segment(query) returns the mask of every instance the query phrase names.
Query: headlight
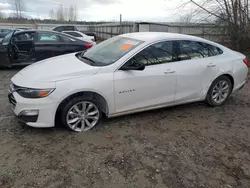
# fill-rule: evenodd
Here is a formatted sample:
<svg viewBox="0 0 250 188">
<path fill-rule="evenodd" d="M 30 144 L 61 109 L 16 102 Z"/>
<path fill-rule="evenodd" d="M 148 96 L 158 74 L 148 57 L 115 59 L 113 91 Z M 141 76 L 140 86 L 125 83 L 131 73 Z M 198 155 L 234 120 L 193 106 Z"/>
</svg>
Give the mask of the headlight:
<svg viewBox="0 0 250 188">
<path fill-rule="evenodd" d="M 54 90 L 55 89 L 36 89 L 26 88 L 22 88 L 15 91 L 21 96 L 25 98 L 42 98 L 47 96 L 51 94 Z"/>
</svg>

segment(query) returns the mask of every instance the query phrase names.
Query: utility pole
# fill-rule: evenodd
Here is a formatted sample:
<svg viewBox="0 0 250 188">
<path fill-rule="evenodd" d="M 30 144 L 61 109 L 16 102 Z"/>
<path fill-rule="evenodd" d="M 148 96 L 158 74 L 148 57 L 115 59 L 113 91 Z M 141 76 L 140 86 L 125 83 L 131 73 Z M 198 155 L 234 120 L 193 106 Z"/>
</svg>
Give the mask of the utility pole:
<svg viewBox="0 0 250 188">
<path fill-rule="evenodd" d="M 122 14 L 120 14 L 120 32 L 118 33 L 122 34 Z"/>
</svg>

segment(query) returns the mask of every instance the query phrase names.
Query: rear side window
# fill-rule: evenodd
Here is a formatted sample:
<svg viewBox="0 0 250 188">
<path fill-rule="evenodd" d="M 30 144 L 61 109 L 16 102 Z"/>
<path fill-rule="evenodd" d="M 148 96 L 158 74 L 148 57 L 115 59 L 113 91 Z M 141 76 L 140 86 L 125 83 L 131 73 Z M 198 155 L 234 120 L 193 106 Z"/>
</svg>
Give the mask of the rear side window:
<svg viewBox="0 0 250 188">
<path fill-rule="evenodd" d="M 74 31 L 75 30 L 74 26 L 65 26 L 65 28 L 64 29 L 68 31 Z"/>
<path fill-rule="evenodd" d="M 46 42 L 50 41 L 48 42 L 60 42 L 61 40 L 59 36 L 53 33 L 39 33 L 38 41 L 42 42 L 46 41 Z"/>
<path fill-rule="evenodd" d="M 220 48 L 210 45 L 209 46 L 214 56 L 218 55 L 223 54 L 223 52 Z"/>
<path fill-rule="evenodd" d="M 65 33 L 75 37 L 82 37 L 79 33 L 73 32 L 65 32 Z"/>
<path fill-rule="evenodd" d="M 60 27 L 56 27 L 54 30 L 54 31 L 61 32 L 63 31 L 63 27 L 61 25 Z"/>
<path fill-rule="evenodd" d="M 218 55 L 223 53 L 223 51 L 217 47 L 201 42 L 185 40 L 181 41 L 179 41 L 179 49 L 177 55 L 179 60 L 184 60 L 193 59 L 204 58 L 213 56 Z"/>
</svg>

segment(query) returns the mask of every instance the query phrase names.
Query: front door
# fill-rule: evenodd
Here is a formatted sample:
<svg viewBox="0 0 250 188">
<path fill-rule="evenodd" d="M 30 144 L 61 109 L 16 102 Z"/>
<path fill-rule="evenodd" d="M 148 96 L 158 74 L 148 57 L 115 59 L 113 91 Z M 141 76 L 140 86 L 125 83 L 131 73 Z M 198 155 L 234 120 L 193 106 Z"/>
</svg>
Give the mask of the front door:
<svg viewBox="0 0 250 188">
<path fill-rule="evenodd" d="M 1 42 L 0 47 L 0 57 L 1 61 L 0 62 L 0 66 L 6 66 L 11 67 L 12 61 L 11 62 L 12 56 L 12 51 L 11 46 L 10 42 L 11 44 L 11 39 L 14 32 L 13 30 L 12 32 L 11 32 L 7 35 L 5 37 Z"/>
<path fill-rule="evenodd" d="M 35 32 L 26 31 L 26 32 L 19 33 L 14 35 L 12 39 L 12 43 L 13 57 L 13 63 L 17 64 L 26 63 L 31 63 L 32 61 L 32 57 L 35 50 L 34 43 Z"/>
<path fill-rule="evenodd" d="M 115 99 L 116 113 L 124 112 L 132 110 L 138 110 L 141 108 L 153 107 L 159 105 L 164 105 L 173 103 L 174 101 L 176 82 L 177 77 L 176 70 L 174 51 L 174 42 L 170 41 L 166 41 L 164 42 L 159 42 L 148 47 L 143 50 L 130 59 L 127 63 L 131 63 L 133 61 L 137 62 L 144 63 L 146 67 L 144 71 L 130 70 L 126 71 L 122 70 L 119 70 L 114 73 L 114 79 Z"/>
</svg>

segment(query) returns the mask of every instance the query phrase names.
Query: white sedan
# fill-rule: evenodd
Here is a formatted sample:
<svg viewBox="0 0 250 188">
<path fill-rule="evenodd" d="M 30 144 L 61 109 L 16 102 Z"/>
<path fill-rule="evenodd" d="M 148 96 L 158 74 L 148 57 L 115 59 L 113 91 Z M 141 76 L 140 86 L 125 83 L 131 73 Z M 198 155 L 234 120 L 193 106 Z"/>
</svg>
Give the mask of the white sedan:
<svg viewBox="0 0 250 188">
<path fill-rule="evenodd" d="M 85 34 L 78 31 L 64 31 L 61 33 L 67 34 L 69 35 L 77 38 L 84 41 L 89 42 L 96 44 L 95 41 L 95 37 L 93 36 L 89 36 Z"/>
<path fill-rule="evenodd" d="M 216 43 L 193 36 L 167 33 L 131 33 L 114 37 L 99 44 L 84 52 L 65 55 L 48 59 L 29 66 L 23 69 L 12 78 L 9 93 L 9 100 L 12 105 L 12 109 L 19 120 L 33 127 L 54 127 L 55 121 L 59 121 L 71 130 L 79 132 L 89 130 L 97 125 L 103 117 L 111 117 L 170 106 L 198 101 L 205 101 L 212 106 L 219 106 L 225 103 L 230 95 L 244 86 L 247 78 L 249 64 L 245 56 Z"/>
</svg>

